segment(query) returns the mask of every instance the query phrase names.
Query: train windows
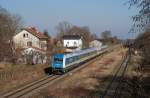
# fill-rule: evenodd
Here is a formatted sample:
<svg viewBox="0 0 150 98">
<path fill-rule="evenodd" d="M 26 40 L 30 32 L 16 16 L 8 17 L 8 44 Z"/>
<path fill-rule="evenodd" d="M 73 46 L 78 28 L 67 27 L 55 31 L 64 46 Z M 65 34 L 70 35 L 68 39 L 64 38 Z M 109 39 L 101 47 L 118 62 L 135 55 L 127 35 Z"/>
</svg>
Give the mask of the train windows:
<svg viewBox="0 0 150 98">
<path fill-rule="evenodd" d="M 78 60 L 78 56 L 74 56 L 73 58 L 73 62 L 74 61 Z"/>
<path fill-rule="evenodd" d="M 76 61 L 77 59 L 78 61 L 78 56 L 74 56 L 74 57 L 67 58 L 65 64 L 68 64 Z"/>
<path fill-rule="evenodd" d="M 80 59 L 80 55 L 76 56 L 76 59 L 79 60 Z"/>
<path fill-rule="evenodd" d="M 67 57 L 65 64 L 67 64 L 65 65 L 69 64 L 69 61 Z"/>
<path fill-rule="evenodd" d="M 83 58 L 83 54 L 81 54 L 80 57 L 80 59 Z"/>
<path fill-rule="evenodd" d="M 65 65 L 66 64 L 72 63 L 71 62 L 71 58 L 67 58 L 66 61 Z"/>
<path fill-rule="evenodd" d="M 71 57 L 69 61 L 70 61 L 71 64 L 73 61 L 73 57 Z"/>
<path fill-rule="evenodd" d="M 78 60 L 79 58 L 79 56 L 75 56 L 75 59 Z"/>
<path fill-rule="evenodd" d="M 84 58 L 84 54 L 83 55 L 82 53 L 81 58 Z"/>
</svg>

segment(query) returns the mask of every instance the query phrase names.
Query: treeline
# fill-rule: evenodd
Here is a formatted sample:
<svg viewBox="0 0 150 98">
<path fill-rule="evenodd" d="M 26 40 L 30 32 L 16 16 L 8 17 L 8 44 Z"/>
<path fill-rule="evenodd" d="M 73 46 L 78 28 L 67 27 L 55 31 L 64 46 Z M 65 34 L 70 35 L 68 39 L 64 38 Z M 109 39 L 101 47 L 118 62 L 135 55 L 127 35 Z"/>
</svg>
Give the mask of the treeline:
<svg viewBox="0 0 150 98">
<path fill-rule="evenodd" d="M 116 36 L 113 36 L 111 32 L 112 31 L 107 30 L 101 33 L 100 34 L 100 39 L 103 40 L 104 43 L 110 45 L 117 44 L 123 41 Z"/>
</svg>

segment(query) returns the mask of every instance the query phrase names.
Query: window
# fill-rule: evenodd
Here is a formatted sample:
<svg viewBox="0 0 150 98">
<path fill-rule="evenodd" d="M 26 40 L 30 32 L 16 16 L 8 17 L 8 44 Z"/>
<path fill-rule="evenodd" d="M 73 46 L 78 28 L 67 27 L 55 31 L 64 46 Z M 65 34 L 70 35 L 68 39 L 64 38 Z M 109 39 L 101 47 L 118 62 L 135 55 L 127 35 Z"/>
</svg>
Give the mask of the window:
<svg viewBox="0 0 150 98">
<path fill-rule="evenodd" d="M 28 38 L 28 34 L 26 34 L 27 39 Z"/>
<path fill-rule="evenodd" d="M 67 58 L 65 63 L 66 65 L 70 63 L 71 63 L 71 59 L 69 58 Z"/>
<path fill-rule="evenodd" d="M 28 34 L 23 34 L 23 38 L 28 38 Z"/>
<path fill-rule="evenodd" d="M 68 47 L 69 46 L 69 42 L 67 42 L 66 47 Z"/>
<path fill-rule="evenodd" d="M 32 46 L 32 42 L 30 40 L 28 43 L 27 41 L 27 46 Z"/>
<path fill-rule="evenodd" d="M 46 44 L 45 43 L 41 43 L 41 48 L 45 48 L 46 46 Z"/>
<path fill-rule="evenodd" d="M 67 58 L 65 64 L 68 65 L 66 64 L 72 63 L 79 59 L 79 57 L 78 56 L 74 56 L 74 57 Z"/>
<path fill-rule="evenodd" d="M 23 34 L 23 38 L 27 37 L 25 36 L 27 35 Z"/>
<path fill-rule="evenodd" d="M 77 46 L 77 44 L 78 43 L 74 42 L 74 46 Z"/>
</svg>

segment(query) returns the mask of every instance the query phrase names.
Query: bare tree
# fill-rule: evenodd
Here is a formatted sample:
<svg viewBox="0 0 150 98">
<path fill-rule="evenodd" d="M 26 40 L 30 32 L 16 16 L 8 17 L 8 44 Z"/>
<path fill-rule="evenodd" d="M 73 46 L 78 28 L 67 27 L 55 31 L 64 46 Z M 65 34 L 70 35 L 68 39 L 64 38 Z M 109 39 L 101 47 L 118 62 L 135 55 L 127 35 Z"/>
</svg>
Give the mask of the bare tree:
<svg viewBox="0 0 150 98">
<path fill-rule="evenodd" d="M 50 51 L 51 49 L 51 37 L 47 30 L 44 30 L 44 34 L 47 38 L 47 50 Z"/>
<path fill-rule="evenodd" d="M 52 38 L 46 29 L 45 31 L 44 29 L 44 35 L 48 38 L 47 41 L 47 47 L 46 56 L 47 58 L 46 63 L 49 64 L 50 64 L 50 59 L 48 58 L 51 58 L 52 52 L 53 54 L 54 44 L 51 42 Z"/>
<path fill-rule="evenodd" d="M 150 30 L 146 30 L 145 33 L 140 34 L 136 39 L 135 41 L 135 45 L 134 45 L 136 49 L 137 49 L 142 52 L 142 55 L 140 55 L 144 58 L 143 59 L 141 63 L 141 65 L 149 65 L 150 63 Z"/>
<path fill-rule="evenodd" d="M 46 37 L 50 38 L 51 37 L 46 29 L 45 28 L 44 32 L 43 32 Z"/>
<path fill-rule="evenodd" d="M 144 31 L 146 29 L 150 28 L 150 0 L 128 0 L 128 3 L 131 9 L 132 5 L 133 6 L 137 7 L 139 9 L 139 13 L 137 15 L 133 16 L 134 25 L 133 26 L 132 30 L 134 30 L 134 32 L 138 32 L 136 31 L 140 32 Z"/>
<path fill-rule="evenodd" d="M 106 40 L 112 37 L 111 33 L 112 32 L 107 30 L 101 33 L 101 37 L 102 39 L 106 39 Z"/>
<path fill-rule="evenodd" d="M 121 42 L 117 36 L 113 36 L 111 33 L 111 31 L 107 30 L 103 32 L 102 32 L 100 37 L 103 39 L 104 43 L 109 44 L 117 44 Z"/>
<path fill-rule="evenodd" d="M 95 34 L 91 34 L 91 40 L 93 40 L 98 39 L 97 35 L 94 33 Z"/>
<path fill-rule="evenodd" d="M 61 39 L 63 35 L 67 34 L 70 30 L 72 27 L 72 26 L 69 22 L 63 21 L 64 22 L 60 22 L 58 25 L 57 27 L 56 25 L 56 30 L 58 31 L 57 36 L 58 39 Z"/>
<path fill-rule="evenodd" d="M 89 47 L 89 43 L 92 39 L 92 36 L 90 31 L 88 27 L 85 27 L 73 26 L 71 30 L 70 28 L 69 34 L 72 35 L 78 35 L 82 37 L 83 43 L 83 48 L 85 48 Z"/>
<path fill-rule="evenodd" d="M 135 28 L 132 30 L 136 30 L 135 33 L 138 29 L 143 30 L 139 32 L 143 32 L 143 31 L 145 32 L 141 34 L 136 38 L 134 46 L 135 46 L 135 48 L 142 52 L 142 57 L 144 58 L 142 62 L 142 64 L 150 64 L 149 60 L 150 58 L 150 45 L 149 47 L 150 43 L 149 44 L 150 40 L 150 33 L 149 35 L 150 31 L 150 0 L 129 0 L 128 2 L 130 6 L 130 7 L 134 6 L 138 8 L 139 10 L 138 14 L 134 16 L 133 15 L 134 26 L 133 28 Z"/>
<path fill-rule="evenodd" d="M 12 38 L 15 33 L 17 33 L 17 32 L 22 25 L 20 24 L 22 24 L 21 19 L 21 17 L 17 15 L 13 15 L 9 13 L 6 9 L 0 7 L 0 49 L 1 47 L 0 52 L 0 61 L 1 61 L 7 58 L 8 59 L 9 57 L 9 59 L 15 56 L 13 56 L 14 53 L 13 42 Z"/>
<path fill-rule="evenodd" d="M 89 27 L 86 26 L 82 27 L 73 25 L 67 22 L 61 22 L 61 24 L 60 22 L 56 28 L 58 32 L 57 37 L 57 38 L 61 40 L 62 36 L 65 35 L 78 35 L 82 37 L 83 43 L 83 48 L 87 48 L 89 46 L 89 42 L 93 39 L 93 36 L 90 31 Z"/>
</svg>

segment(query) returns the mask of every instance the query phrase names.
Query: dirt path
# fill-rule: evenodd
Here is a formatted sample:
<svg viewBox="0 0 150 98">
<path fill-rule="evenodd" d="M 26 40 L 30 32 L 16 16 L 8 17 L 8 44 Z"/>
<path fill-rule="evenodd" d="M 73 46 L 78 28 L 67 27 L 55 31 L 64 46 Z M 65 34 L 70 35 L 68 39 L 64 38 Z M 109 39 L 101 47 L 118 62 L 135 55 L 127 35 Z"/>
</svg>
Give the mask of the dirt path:
<svg viewBox="0 0 150 98">
<path fill-rule="evenodd" d="M 58 97 L 62 96 L 63 98 L 69 97 L 67 98 L 74 97 L 79 97 L 86 96 L 92 98 L 90 97 L 98 98 L 101 93 L 100 90 L 104 85 L 103 85 L 107 79 L 111 76 L 112 72 L 115 68 L 120 62 L 122 60 L 122 56 L 125 52 L 125 50 L 118 49 L 101 57 L 95 62 L 90 64 L 85 68 L 80 71 L 80 72 L 72 74 L 66 78 L 62 81 L 60 81 L 52 86 L 48 87 L 48 88 L 41 91 L 38 96 L 45 96 L 54 97 Z"/>
</svg>

